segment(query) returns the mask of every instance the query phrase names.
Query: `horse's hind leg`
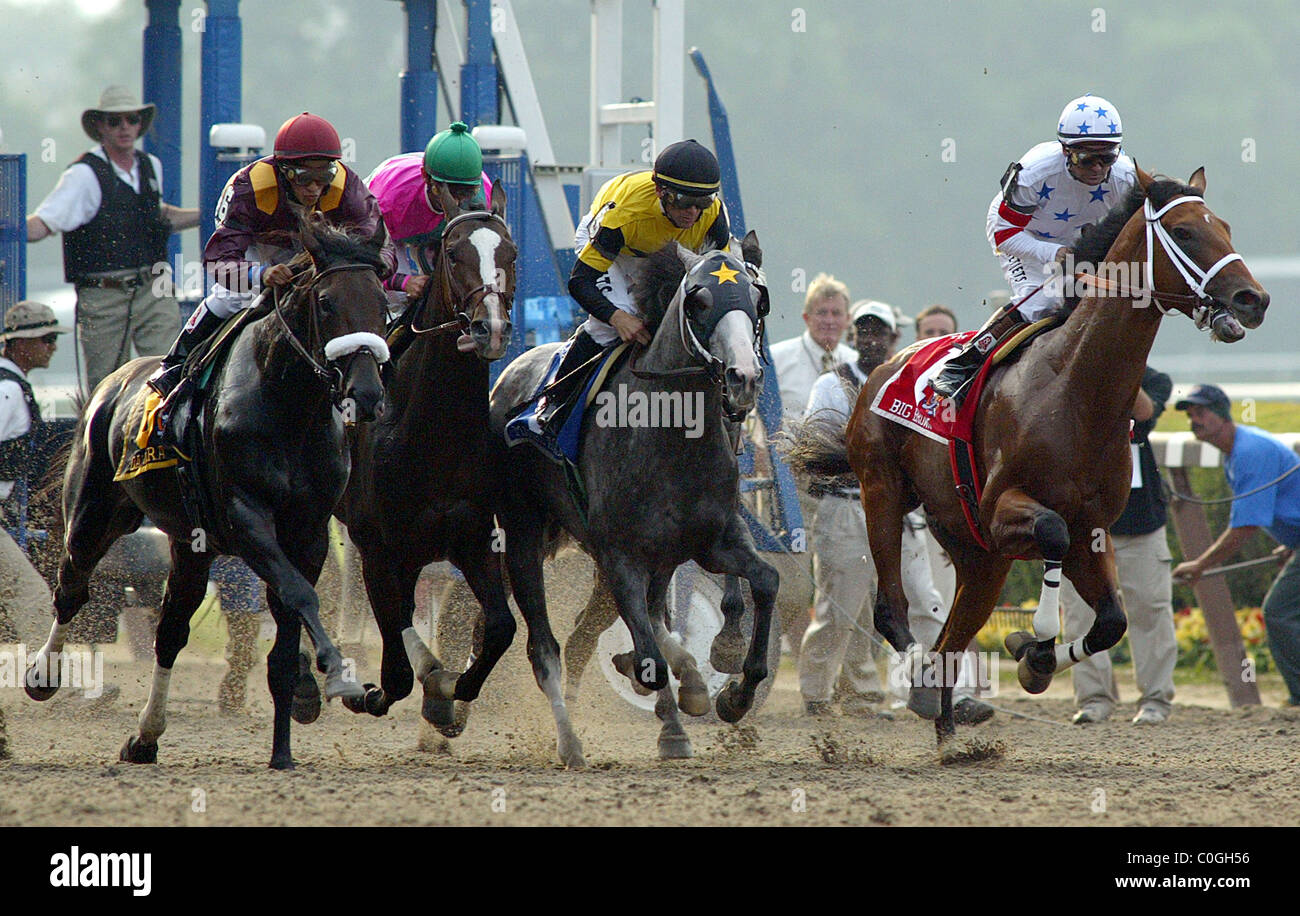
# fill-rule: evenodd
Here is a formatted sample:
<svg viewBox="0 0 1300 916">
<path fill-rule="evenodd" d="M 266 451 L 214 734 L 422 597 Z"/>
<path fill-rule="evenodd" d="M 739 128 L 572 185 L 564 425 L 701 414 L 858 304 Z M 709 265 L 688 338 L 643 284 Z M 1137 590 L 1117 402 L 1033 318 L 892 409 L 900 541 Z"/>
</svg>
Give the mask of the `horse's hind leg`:
<svg viewBox="0 0 1300 916">
<path fill-rule="evenodd" d="M 1050 684 L 1057 669 L 1057 654 L 1054 648 L 1055 638 L 1060 633 L 1059 596 L 1061 569 L 1070 547 L 1070 537 L 1067 525 L 1058 513 L 1045 507 L 1018 488 L 1010 488 L 998 497 L 989 529 L 994 548 L 1003 555 L 1027 555 L 1035 549 L 1043 556 L 1045 566 L 1039 604 L 1033 619 L 1033 634 L 1022 631 L 1007 636 L 1006 648 L 1019 661 L 1018 678 L 1023 688 L 1031 694 L 1043 693 Z"/>
<path fill-rule="evenodd" d="M 528 628 L 527 650 L 537 684 L 550 703 L 557 731 L 557 753 L 562 763 L 568 768 L 581 768 L 586 766 L 581 742 L 571 724 L 562 686 L 562 670 L 559 646 L 550 627 L 545 598 L 542 559 L 542 528 L 531 521 L 523 524 L 507 524 L 507 551 L 506 558 L 513 593 Z"/>
<path fill-rule="evenodd" d="M 190 619 L 204 598 L 208 581 L 208 571 L 213 558 L 211 554 L 192 551 L 189 542 L 172 538 L 171 543 L 172 569 L 167 580 L 155 637 L 155 663 L 149 697 L 139 716 L 137 734 L 128 738 L 120 752 L 120 761 L 136 763 L 156 763 L 159 738 L 166 728 L 166 708 L 172 671 L 179 652 L 188 642 Z"/>
<path fill-rule="evenodd" d="M 583 672 L 595 650 L 599 636 L 618 620 L 618 609 L 612 593 L 597 566 L 592 591 L 587 603 L 575 620 L 573 631 L 564 645 L 565 689 L 565 700 L 570 703 L 576 701 Z"/>
<path fill-rule="evenodd" d="M 1012 561 L 998 555 L 984 554 L 972 560 L 956 560 L 959 587 L 952 609 L 936 640 L 925 673 L 925 682 L 921 688 L 913 686 L 913 693 L 924 690 L 937 699 L 935 715 L 927 717 L 935 719 L 937 739 L 941 743 L 956 732 L 952 714 L 952 689 L 955 685 L 965 649 L 988 619 L 1004 583 Z M 915 708 L 909 700 L 909 708 Z"/>
<path fill-rule="evenodd" d="M 53 595 L 54 618 L 46 641 L 36 654 L 26 672 L 24 686 L 29 697 L 39 701 L 51 698 L 60 687 L 58 655 L 62 652 L 72 620 L 89 599 L 89 580 L 97 564 L 120 536 L 137 528 L 144 516 L 111 481 L 111 471 L 105 475 L 99 468 L 86 468 L 84 473 L 75 472 L 64 498 L 65 517 L 70 519 L 64 542 L 64 550 Z"/>
</svg>

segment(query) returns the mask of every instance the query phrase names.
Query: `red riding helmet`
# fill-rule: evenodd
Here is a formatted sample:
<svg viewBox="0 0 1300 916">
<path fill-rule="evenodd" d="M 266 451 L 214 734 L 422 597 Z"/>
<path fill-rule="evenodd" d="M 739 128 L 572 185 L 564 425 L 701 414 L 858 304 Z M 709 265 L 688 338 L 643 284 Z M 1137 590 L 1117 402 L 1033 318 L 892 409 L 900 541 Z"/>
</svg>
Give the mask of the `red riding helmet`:
<svg viewBox="0 0 1300 916">
<path fill-rule="evenodd" d="M 285 121 L 277 133 L 274 146 L 274 157 L 279 160 L 291 160 L 309 158 L 327 158 L 337 160 L 341 158 L 341 143 L 337 131 L 328 121 L 321 117 L 304 112 Z"/>
</svg>

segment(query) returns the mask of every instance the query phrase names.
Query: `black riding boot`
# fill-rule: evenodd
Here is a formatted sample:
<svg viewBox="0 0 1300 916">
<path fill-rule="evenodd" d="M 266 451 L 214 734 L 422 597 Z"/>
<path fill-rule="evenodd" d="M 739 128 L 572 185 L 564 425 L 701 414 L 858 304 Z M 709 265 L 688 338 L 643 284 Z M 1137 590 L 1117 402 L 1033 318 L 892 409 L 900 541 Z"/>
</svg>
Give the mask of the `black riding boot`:
<svg viewBox="0 0 1300 916">
<path fill-rule="evenodd" d="M 1025 324 L 1024 318 L 1016 308 L 1012 307 L 995 313 L 958 354 L 949 361 L 942 372 L 931 381 L 932 388 L 939 396 L 951 400 L 955 406 L 960 407 L 970 383 L 978 373 L 986 358 L 999 344 L 1017 329 Z"/>
<path fill-rule="evenodd" d="M 148 379 L 148 384 L 165 399 L 174 390 L 182 375 L 183 364 L 195 347 L 211 336 L 226 320 L 205 309 L 205 312 L 195 327 L 183 329 L 170 350 L 164 357 L 159 369 Z"/>
<path fill-rule="evenodd" d="M 538 424 L 545 428 L 556 418 L 557 414 L 567 403 L 581 379 L 583 373 L 576 371 L 604 349 L 584 330 L 580 329 L 575 336 L 573 342 L 557 370 L 555 380 L 544 398 L 546 402 L 537 413 Z"/>
</svg>

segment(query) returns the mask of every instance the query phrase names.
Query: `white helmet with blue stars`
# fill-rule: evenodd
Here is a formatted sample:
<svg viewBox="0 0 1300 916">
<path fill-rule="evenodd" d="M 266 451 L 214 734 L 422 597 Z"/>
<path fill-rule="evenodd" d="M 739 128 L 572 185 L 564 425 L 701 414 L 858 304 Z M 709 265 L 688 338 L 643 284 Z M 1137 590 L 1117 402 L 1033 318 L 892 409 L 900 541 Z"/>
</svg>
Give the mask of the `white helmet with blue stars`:
<svg viewBox="0 0 1300 916">
<path fill-rule="evenodd" d="M 1105 99 L 1088 93 L 1069 102 L 1062 111 L 1058 126 L 1057 136 L 1062 143 L 1068 146 L 1088 142 L 1108 142 L 1117 144 L 1122 142 L 1122 122 L 1118 111 Z"/>
</svg>

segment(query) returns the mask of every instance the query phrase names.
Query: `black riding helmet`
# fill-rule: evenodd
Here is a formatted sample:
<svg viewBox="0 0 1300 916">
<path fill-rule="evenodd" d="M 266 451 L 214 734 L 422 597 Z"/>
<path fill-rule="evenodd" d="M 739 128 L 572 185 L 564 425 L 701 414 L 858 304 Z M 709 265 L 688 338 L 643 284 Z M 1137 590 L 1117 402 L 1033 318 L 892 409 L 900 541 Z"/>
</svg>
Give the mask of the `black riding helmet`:
<svg viewBox="0 0 1300 916">
<path fill-rule="evenodd" d="M 672 143 L 661 151 L 655 160 L 653 174 L 655 182 L 681 194 L 700 196 L 719 193 L 720 188 L 720 171 L 717 159 L 711 151 L 693 139 Z"/>
</svg>

